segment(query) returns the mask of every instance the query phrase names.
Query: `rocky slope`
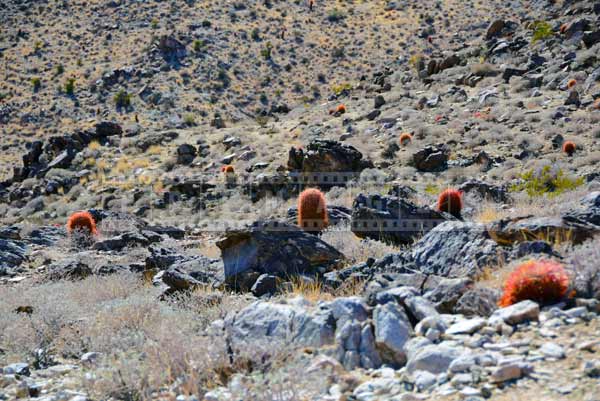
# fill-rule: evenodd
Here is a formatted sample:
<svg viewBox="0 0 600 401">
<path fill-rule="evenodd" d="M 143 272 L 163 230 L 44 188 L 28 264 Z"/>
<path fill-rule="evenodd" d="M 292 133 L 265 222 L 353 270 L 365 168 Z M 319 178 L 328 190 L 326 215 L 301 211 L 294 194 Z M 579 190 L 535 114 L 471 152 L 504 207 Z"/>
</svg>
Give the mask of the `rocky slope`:
<svg viewBox="0 0 600 401">
<path fill-rule="evenodd" d="M 600 59 L 599 4 L 593 1 L 473 2 L 445 1 L 297 2 L 53 2 L 46 4 L 11 1 L 0 4 L 3 25 L 0 46 L 5 78 L 0 85 L 0 122 L 3 130 L 0 193 L 0 399 L 81 400 L 91 399 L 286 400 L 557 399 L 593 401 L 597 398 L 600 361 L 597 357 L 600 304 L 599 234 L 600 230 Z M 504 280 L 516 265 L 533 258 L 559 261 L 568 273 L 568 293 L 550 303 L 530 299 L 499 309 Z M 318 187 L 326 193 L 329 227 L 320 234 L 298 227 L 297 195 L 306 187 Z M 88 210 L 99 230 L 90 242 L 67 232 L 64 222 L 75 211 Z M 436 197 L 447 187 L 462 191 L 463 209 L 450 214 L 435 206 Z"/>
</svg>

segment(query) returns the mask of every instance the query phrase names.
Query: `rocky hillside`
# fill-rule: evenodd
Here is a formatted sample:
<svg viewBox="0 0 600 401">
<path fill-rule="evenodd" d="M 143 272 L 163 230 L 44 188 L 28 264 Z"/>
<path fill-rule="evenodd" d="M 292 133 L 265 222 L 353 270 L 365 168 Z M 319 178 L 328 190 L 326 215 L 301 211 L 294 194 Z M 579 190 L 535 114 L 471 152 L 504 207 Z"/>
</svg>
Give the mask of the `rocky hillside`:
<svg viewBox="0 0 600 401">
<path fill-rule="evenodd" d="M 75 400 L 391 400 L 596 400 L 599 388 L 600 240 L 600 3 L 593 1 L 473 1 L 229 2 L 92 1 L 7 1 L 0 4 L 0 55 L 4 78 L 0 83 L 0 121 L 3 155 L 0 159 L 0 388 L 0 399 Z"/>
</svg>

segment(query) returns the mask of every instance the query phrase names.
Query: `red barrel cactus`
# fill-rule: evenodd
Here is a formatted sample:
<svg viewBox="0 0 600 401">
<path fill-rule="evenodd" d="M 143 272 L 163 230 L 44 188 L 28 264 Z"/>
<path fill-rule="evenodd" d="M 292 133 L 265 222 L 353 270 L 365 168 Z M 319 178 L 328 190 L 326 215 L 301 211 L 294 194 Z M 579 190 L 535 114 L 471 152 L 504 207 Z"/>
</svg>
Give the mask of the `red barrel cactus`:
<svg viewBox="0 0 600 401">
<path fill-rule="evenodd" d="M 461 211 L 463 207 L 462 196 L 462 192 L 458 190 L 454 189 L 447 189 L 440 194 L 438 198 L 437 206 L 437 210 L 443 212 L 449 213 L 458 218 L 460 217 Z"/>
<path fill-rule="evenodd" d="M 563 143 L 562 150 L 562 151 L 568 155 L 568 156 L 572 156 L 575 153 L 576 147 L 575 143 L 571 141 L 566 141 Z"/>
<path fill-rule="evenodd" d="M 412 140 L 412 135 L 409 133 L 405 132 L 400 135 L 400 137 L 399 141 L 402 146 L 405 146 L 409 144 Z"/>
<path fill-rule="evenodd" d="M 68 219 L 66 227 L 69 234 L 80 232 L 89 235 L 97 235 L 97 230 L 95 221 L 92 215 L 87 211 L 81 211 L 72 214 Z"/>
<path fill-rule="evenodd" d="M 328 224 L 328 216 L 325 196 L 321 191 L 315 188 L 310 188 L 303 191 L 298 198 L 298 226 L 307 231 L 322 231 Z"/>
<path fill-rule="evenodd" d="M 505 282 L 503 294 L 498 304 L 502 307 L 506 307 L 525 300 L 531 300 L 543 304 L 551 304 L 559 301 L 566 296 L 569 286 L 569 278 L 563 266 L 558 262 L 551 260 L 532 260 L 521 264 L 513 271 Z"/>
</svg>

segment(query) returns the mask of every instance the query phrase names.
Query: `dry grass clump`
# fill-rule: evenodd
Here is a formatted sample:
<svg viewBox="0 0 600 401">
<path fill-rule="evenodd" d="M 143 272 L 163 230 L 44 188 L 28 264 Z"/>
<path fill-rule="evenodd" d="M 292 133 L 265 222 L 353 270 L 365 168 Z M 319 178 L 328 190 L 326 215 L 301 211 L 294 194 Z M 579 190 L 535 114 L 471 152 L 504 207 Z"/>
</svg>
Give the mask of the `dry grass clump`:
<svg viewBox="0 0 600 401">
<path fill-rule="evenodd" d="M 230 374 L 242 368 L 230 362 L 223 336 L 206 336 L 204 331 L 212 321 L 224 317 L 227 312 L 238 310 L 248 303 L 244 298 L 215 293 L 200 291 L 165 302 L 158 302 L 159 289 L 148 286 L 132 274 L 121 274 L 105 277 L 91 277 L 78 282 L 61 282 L 16 288 L 0 287 L 0 348 L 5 351 L 0 356 L 0 365 L 18 361 L 33 361 L 36 349 L 43 349 L 57 359 L 78 359 L 83 354 L 91 351 L 101 353 L 102 358 L 94 370 L 93 380 L 89 374 L 83 383 L 93 395 L 101 399 L 112 397 L 118 399 L 150 399 L 158 388 L 173 385 L 178 393 L 202 395 L 204 390 L 226 381 Z M 29 315 L 14 312 L 20 306 L 30 306 L 34 311 Z"/>
<path fill-rule="evenodd" d="M 346 256 L 349 264 L 361 263 L 370 257 L 379 259 L 390 253 L 398 252 L 398 248 L 383 242 L 367 239 L 361 239 L 351 232 L 349 225 L 340 224 L 340 225 L 330 227 L 321 234 L 321 239 L 342 253 Z"/>
</svg>

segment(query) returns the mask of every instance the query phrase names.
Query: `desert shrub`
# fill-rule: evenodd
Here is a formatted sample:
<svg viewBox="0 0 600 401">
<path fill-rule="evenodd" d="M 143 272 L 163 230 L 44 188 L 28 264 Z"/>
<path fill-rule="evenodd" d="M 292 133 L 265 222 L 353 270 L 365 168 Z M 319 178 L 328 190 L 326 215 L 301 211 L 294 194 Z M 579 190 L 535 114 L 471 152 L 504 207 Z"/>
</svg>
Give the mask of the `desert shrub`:
<svg viewBox="0 0 600 401">
<path fill-rule="evenodd" d="M 201 52 L 201 51 L 205 45 L 205 42 L 202 40 L 195 40 L 193 43 L 193 50 L 197 53 Z"/>
<path fill-rule="evenodd" d="M 273 47 L 270 41 L 265 44 L 265 46 L 261 51 L 261 55 L 264 59 L 269 60 L 272 58 L 272 51 Z"/>
<path fill-rule="evenodd" d="M 60 75 L 64 73 L 64 66 L 61 64 L 60 64 L 56 66 L 56 75 Z"/>
<path fill-rule="evenodd" d="M 338 96 L 342 94 L 344 92 L 350 91 L 352 89 L 352 85 L 348 83 L 341 83 L 343 84 L 334 85 L 332 86 L 332 90 L 335 95 Z"/>
<path fill-rule="evenodd" d="M 345 17 L 343 13 L 343 12 L 336 8 L 328 12 L 327 19 L 330 22 L 338 22 L 342 21 Z"/>
<path fill-rule="evenodd" d="M 532 44 L 540 40 L 544 40 L 554 35 L 552 27 L 548 22 L 542 21 L 535 21 L 530 25 L 530 29 L 533 31 Z"/>
<path fill-rule="evenodd" d="M 66 83 L 65 86 L 65 93 L 69 95 L 73 95 L 74 94 L 75 86 L 75 79 L 73 78 L 69 78 Z"/>
<path fill-rule="evenodd" d="M 189 126 L 193 126 L 196 125 L 196 122 L 194 114 L 190 113 L 188 113 L 184 115 L 183 119 L 185 124 Z"/>
<path fill-rule="evenodd" d="M 38 91 L 40 89 L 41 85 L 41 80 L 39 77 L 35 77 L 31 79 L 31 81 L 34 91 Z"/>
<path fill-rule="evenodd" d="M 546 195 L 551 197 L 556 196 L 568 191 L 571 191 L 584 184 L 584 177 L 574 178 L 566 176 L 562 169 L 553 169 L 551 165 L 546 165 L 539 170 L 533 169 L 520 175 L 520 182 L 512 185 L 509 189 L 514 192 L 518 192 L 525 191 L 531 197 L 536 197 Z"/>
<path fill-rule="evenodd" d="M 303 191 L 298 198 L 298 224 L 302 229 L 319 231 L 325 228 L 328 224 L 328 215 L 325 197 L 323 193 L 319 190 L 314 188 L 310 188 Z"/>
<path fill-rule="evenodd" d="M 127 93 L 124 89 L 121 89 L 115 94 L 113 99 L 117 108 L 126 108 L 130 106 L 131 104 L 131 95 Z"/>
<path fill-rule="evenodd" d="M 532 300 L 541 304 L 550 304 L 561 300 L 567 293 L 569 285 L 569 278 L 564 268 L 560 263 L 550 260 L 531 260 L 520 265 L 511 273 L 505 283 L 503 295 L 499 302 L 499 306 L 506 307 L 524 300 Z"/>
<path fill-rule="evenodd" d="M 437 210 L 449 213 L 456 217 L 460 217 L 460 214 L 463 206 L 462 197 L 462 192 L 454 189 L 446 189 L 439 195 L 437 205 Z"/>
</svg>

